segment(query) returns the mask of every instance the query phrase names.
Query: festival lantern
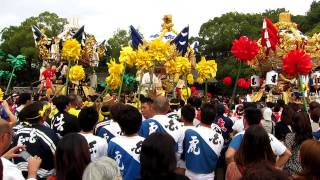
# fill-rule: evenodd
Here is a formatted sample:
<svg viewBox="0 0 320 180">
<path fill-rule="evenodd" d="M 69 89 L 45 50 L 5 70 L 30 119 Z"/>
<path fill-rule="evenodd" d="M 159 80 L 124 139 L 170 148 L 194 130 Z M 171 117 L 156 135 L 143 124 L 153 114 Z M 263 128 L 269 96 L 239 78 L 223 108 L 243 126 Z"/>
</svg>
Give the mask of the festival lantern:
<svg viewBox="0 0 320 180">
<path fill-rule="evenodd" d="M 312 85 L 315 86 L 319 86 L 320 84 L 320 71 L 315 71 L 312 75 L 312 83 L 313 81 Z"/>
<path fill-rule="evenodd" d="M 251 87 L 256 88 L 260 87 L 260 77 L 258 75 L 254 75 L 252 76 L 251 77 Z"/>
<path fill-rule="evenodd" d="M 273 71 L 269 71 L 266 75 L 266 85 L 270 85 L 273 86 L 277 85 L 278 79 L 278 73 L 276 71 L 272 70 Z"/>
<path fill-rule="evenodd" d="M 316 95 L 318 95 L 318 91 L 320 84 L 320 72 L 319 71 L 315 71 L 312 75 L 312 86 L 313 84 L 315 91 L 316 89 Z"/>
</svg>

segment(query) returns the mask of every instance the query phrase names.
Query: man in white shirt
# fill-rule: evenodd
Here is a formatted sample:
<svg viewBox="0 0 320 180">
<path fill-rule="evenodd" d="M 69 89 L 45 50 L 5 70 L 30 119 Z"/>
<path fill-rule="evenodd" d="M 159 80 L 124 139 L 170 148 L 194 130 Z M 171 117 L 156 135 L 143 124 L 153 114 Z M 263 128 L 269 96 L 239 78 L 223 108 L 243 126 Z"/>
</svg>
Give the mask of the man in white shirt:
<svg viewBox="0 0 320 180">
<path fill-rule="evenodd" d="M 107 141 L 104 139 L 98 136 L 93 135 L 93 129 L 95 125 L 98 121 L 98 113 L 95 107 L 85 107 L 80 111 L 79 116 L 78 118 L 81 130 L 80 133 L 82 135 L 86 138 L 87 141 L 89 146 L 89 150 L 91 154 L 91 160 L 94 161 L 98 159 L 100 157 L 107 155 Z"/>
</svg>

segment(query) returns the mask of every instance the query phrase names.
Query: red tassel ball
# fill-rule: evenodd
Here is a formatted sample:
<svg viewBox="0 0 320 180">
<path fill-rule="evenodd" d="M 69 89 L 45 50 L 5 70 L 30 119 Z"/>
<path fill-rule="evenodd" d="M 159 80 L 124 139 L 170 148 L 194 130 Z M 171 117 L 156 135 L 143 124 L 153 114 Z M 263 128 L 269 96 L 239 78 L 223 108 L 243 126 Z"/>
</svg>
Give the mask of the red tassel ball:
<svg viewBox="0 0 320 180">
<path fill-rule="evenodd" d="M 287 74 L 289 76 L 294 77 L 298 75 L 307 75 L 311 71 L 313 66 L 310 55 L 308 55 L 305 51 L 301 49 L 296 49 L 298 50 L 293 50 L 291 51 L 286 55 L 282 58 L 283 62 L 282 69 L 286 75 Z"/>
<path fill-rule="evenodd" d="M 222 82 L 225 86 L 230 86 L 232 83 L 232 78 L 229 76 L 228 76 L 224 78 Z"/>
<path fill-rule="evenodd" d="M 240 61 L 249 61 L 253 59 L 258 53 L 260 48 L 255 40 L 253 41 L 249 38 L 245 36 L 242 36 L 238 39 L 234 40 L 232 46 L 231 51 L 234 56 Z"/>
</svg>

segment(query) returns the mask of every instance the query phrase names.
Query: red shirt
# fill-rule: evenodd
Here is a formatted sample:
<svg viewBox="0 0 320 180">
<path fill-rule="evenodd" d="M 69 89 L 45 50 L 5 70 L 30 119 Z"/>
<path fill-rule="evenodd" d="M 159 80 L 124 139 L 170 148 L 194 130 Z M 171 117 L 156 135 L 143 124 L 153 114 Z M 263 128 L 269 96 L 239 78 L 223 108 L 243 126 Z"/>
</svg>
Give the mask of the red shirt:
<svg viewBox="0 0 320 180">
<path fill-rule="evenodd" d="M 45 79 L 52 79 L 55 75 L 55 69 L 46 69 L 46 70 L 42 72 L 42 76 L 43 75 Z"/>
</svg>

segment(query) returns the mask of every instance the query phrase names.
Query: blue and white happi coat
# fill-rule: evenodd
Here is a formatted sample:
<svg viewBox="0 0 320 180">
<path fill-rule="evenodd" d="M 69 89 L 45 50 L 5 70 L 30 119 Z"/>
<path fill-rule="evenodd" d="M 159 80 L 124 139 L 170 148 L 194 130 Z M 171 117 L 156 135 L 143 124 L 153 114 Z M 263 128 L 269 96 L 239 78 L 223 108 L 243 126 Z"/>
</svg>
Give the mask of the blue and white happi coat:
<svg viewBox="0 0 320 180">
<path fill-rule="evenodd" d="M 114 159 L 118 165 L 124 180 L 134 180 L 139 178 L 140 174 L 140 155 L 142 143 L 144 140 L 144 138 L 140 136 L 126 137 L 128 136 L 119 136 L 111 139 L 108 145 L 108 153 L 107 151 L 108 156 Z"/>
<path fill-rule="evenodd" d="M 182 132 L 181 128 L 182 128 L 181 124 L 176 120 L 170 118 L 165 115 L 155 115 L 155 116 L 149 119 L 143 121 L 140 128 L 139 132 L 138 132 L 140 136 L 147 138 L 150 135 L 155 132 L 163 133 L 167 133 L 172 136 L 176 143 L 177 141 L 177 144 L 182 135 L 181 132 Z"/>
<path fill-rule="evenodd" d="M 188 128 L 185 132 L 183 143 L 183 152 L 182 157 L 185 161 L 187 171 L 190 171 L 195 174 L 212 174 L 216 168 L 217 163 L 222 149 L 223 148 L 224 140 L 220 130 L 217 130 L 214 128 L 205 127 L 201 126 L 196 127 Z"/>
<path fill-rule="evenodd" d="M 118 123 L 112 120 L 108 120 L 110 121 L 104 121 L 97 124 L 97 127 L 98 125 L 101 126 L 96 129 L 98 130 L 94 133 L 98 136 L 104 138 L 109 144 L 109 142 L 113 137 L 120 136 L 121 134 L 121 129 Z"/>
</svg>

